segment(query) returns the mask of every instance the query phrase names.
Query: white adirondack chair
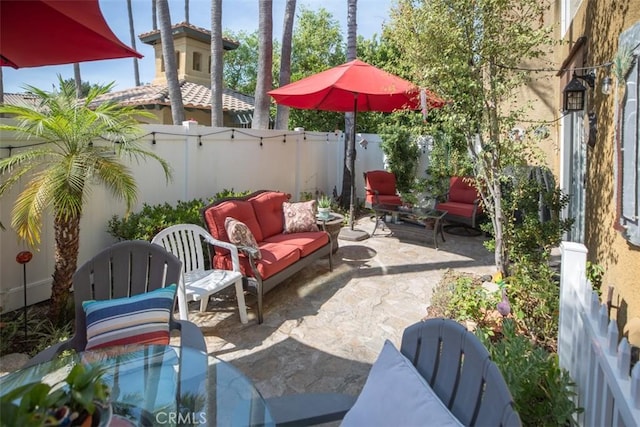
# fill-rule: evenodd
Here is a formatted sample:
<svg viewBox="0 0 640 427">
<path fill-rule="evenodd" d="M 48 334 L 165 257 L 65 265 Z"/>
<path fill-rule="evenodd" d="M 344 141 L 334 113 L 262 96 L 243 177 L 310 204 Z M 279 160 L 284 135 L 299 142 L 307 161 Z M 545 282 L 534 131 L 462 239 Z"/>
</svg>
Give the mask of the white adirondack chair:
<svg viewBox="0 0 640 427">
<path fill-rule="evenodd" d="M 181 260 L 183 264 L 182 279 L 178 287 L 178 303 L 180 319 L 188 320 L 188 311 L 187 302 L 192 300 L 200 301 L 200 312 L 205 311 L 211 295 L 224 289 L 231 285 L 235 285 L 241 323 L 247 323 L 247 314 L 237 249 L 235 245 L 217 240 L 210 235 L 204 228 L 193 224 L 178 224 L 164 229 L 153 238 L 152 243 L 162 246 Z M 202 247 L 202 241 L 214 246 L 222 247 L 229 250 L 232 255 L 233 270 L 219 270 L 215 269 L 205 270 L 205 259 Z"/>
</svg>

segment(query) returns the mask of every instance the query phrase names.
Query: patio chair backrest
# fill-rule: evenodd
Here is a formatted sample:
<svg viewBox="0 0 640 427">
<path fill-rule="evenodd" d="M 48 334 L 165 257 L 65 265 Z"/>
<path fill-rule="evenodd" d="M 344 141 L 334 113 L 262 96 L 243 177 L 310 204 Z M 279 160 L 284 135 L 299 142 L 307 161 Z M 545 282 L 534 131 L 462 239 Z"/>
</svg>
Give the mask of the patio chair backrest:
<svg viewBox="0 0 640 427">
<path fill-rule="evenodd" d="M 173 284 L 178 284 L 181 276 L 182 264 L 180 260 L 162 247 L 146 241 L 135 240 L 119 242 L 105 249 L 81 266 L 73 275 L 73 281 L 75 308 L 75 342 L 76 350 L 82 351 L 86 345 L 86 318 L 82 305 L 82 301 L 95 300 L 107 300 L 138 295 Z M 175 322 L 172 315 L 170 322 L 170 329 L 175 329 Z"/>
<path fill-rule="evenodd" d="M 180 224 L 171 226 L 161 231 L 152 239 L 152 243 L 162 246 L 166 250 L 177 256 L 182 262 L 183 273 L 188 273 L 192 271 L 205 271 L 205 258 L 203 248 L 203 242 L 208 238 L 212 238 L 208 232 L 203 228 L 194 224 Z"/>
<path fill-rule="evenodd" d="M 441 400 L 463 425 L 474 426 L 521 426 L 520 418 L 514 408 L 513 400 L 503 377 L 484 346 L 478 338 L 454 320 L 437 318 L 417 323 L 407 328 L 402 337 L 401 351 L 415 366 Z"/>
</svg>

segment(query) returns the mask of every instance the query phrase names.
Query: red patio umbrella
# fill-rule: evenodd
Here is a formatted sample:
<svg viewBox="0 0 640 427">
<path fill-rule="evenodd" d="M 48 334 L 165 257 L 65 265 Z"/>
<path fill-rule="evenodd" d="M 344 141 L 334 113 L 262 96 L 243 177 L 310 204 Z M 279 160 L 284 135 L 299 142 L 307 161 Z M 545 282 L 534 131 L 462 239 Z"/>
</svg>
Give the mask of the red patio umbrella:
<svg viewBox="0 0 640 427">
<path fill-rule="evenodd" d="M 96 60 L 143 56 L 119 41 L 106 23 L 100 9 L 98 0 L 0 0 L 0 65 L 17 68 L 72 63 Z"/>
<path fill-rule="evenodd" d="M 426 105 L 421 105 L 421 89 L 408 81 L 357 59 L 302 79 L 269 92 L 277 103 L 295 108 L 345 112 L 354 112 L 354 122 L 351 137 L 355 151 L 356 125 L 357 111 L 391 112 L 402 109 L 440 108 L 446 102 L 426 89 L 422 89 L 426 97 Z M 350 226 L 353 231 L 353 221 L 355 197 L 355 156 L 351 155 L 350 168 L 352 175 L 350 202 Z"/>
</svg>

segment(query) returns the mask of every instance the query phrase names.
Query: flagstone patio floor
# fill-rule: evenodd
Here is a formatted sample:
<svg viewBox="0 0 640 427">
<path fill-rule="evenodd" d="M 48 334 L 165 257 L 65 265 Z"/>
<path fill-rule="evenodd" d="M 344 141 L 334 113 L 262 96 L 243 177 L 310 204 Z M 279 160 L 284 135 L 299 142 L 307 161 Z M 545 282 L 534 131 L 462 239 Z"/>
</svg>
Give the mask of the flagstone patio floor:
<svg viewBox="0 0 640 427">
<path fill-rule="evenodd" d="M 333 272 L 328 272 L 328 261 L 320 261 L 289 279 L 265 296 L 264 324 L 257 325 L 254 302 L 250 298 L 249 323 L 241 325 L 232 292 L 227 300 L 209 302 L 209 312 L 198 312 L 199 303 L 190 303 L 190 320 L 200 325 L 205 335 L 209 353 L 231 363 L 252 380 L 264 397 L 303 392 L 339 392 L 357 395 L 360 391 L 371 367 L 387 338 L 399 347 L 403 329 L 426 317 L 433 288 L 448 269 L 484 275 L 494 273 L 493 253 L 483 247 L 484 236 L 462 236 L 445 233 L 446 242 L 440 242 L 437 251 L 429 238 L 422 242 L 397 238 L 379 227 L 374 236 L 362 241 L 339 241 L 340 249 L 333 255 Z M 356 223 L 356 228 L 369 232 L 373 230 L 374 221 L 366 217 Z"/>
</svg>

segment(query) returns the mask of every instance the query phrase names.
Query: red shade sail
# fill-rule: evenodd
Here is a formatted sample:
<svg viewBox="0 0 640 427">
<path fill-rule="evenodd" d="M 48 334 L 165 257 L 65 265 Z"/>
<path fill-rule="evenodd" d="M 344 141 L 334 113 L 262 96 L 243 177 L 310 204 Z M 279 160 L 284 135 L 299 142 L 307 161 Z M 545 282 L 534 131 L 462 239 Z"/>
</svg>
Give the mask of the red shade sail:
<svg viewBox="0 0 640 427">
<path fill-rule="evenodd" d="M 139 53 L 123 44 L 114 34 L 105 21 L 97 0 L 0 0 L 0 65 L 17 68 L 64 64 L 97 60 L 130 57 L 143 57 Z"/>
<path fill-rule="evenodd" d="M 355 60 L 313 75 L 269 92 L 277 103 L 300 109 L 309 109 L 342 112 L 354 112 L 354 95 L 357 94 L 357 111 L 367 111 L 390 112 L 401 109 L 411 109 L 416 110 L 421 108 L 420 97 L 420 89 L 408 81 L 359 60 Z M 429 108 L 435 108 L 442 107 L 446 102 L 427 90 L 427 103 Z"/>
</svg>

